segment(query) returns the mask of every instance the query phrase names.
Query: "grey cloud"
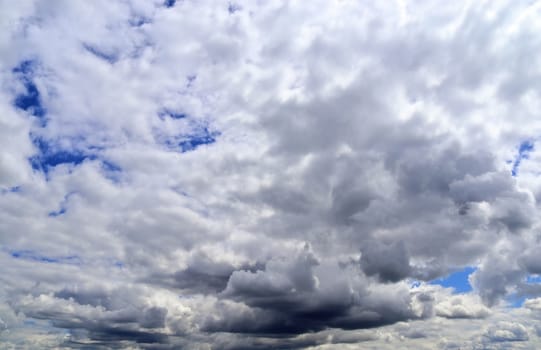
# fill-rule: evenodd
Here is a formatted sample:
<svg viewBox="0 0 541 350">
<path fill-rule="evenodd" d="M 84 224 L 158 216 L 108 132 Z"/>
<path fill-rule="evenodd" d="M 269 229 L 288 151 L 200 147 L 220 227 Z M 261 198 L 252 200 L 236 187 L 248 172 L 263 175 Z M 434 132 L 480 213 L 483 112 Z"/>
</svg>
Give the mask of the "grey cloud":
<svg viewBox="0 0 541 350">
<path fill-rule="evenodd" d="M 215 337 L 214 344 L 217 349 L 303 349 L 308 347 L 321 346 L 332 346 L 337 343 L 337 346 L 350 344 L 365 343 L 376 340 L 380 337 L 370 330 L 365 332 L 359 331 L 354 332 L 337 330 L 334 329 L 325 331 L 302 334 L 291 338 L 261 335 L 242 337 L 236 334 L 227 334 L 223 333 Z"/>
<path fill-rule="evenodd" d="M 229 280 L 226 290 L 224 291 L 225 295 L 252 295 L 256 297 L 260 294 L 262 297 L 276 295 L 285 295 L 289 293 L 297 293 L 310 292 L 316 289 L 318 281 L 313 272 L 313 268 L 318 265 L 318 261 L 307 246 L 291 262 L 287 259 L 268 261 L 265 271 L 258 271 L 254 272 L 244 271 L 237 271 L 232 274 Z"/>
<path fill-rule="evenodd" d="M 396 282 L 408 277 L 411 273 L 411 267 L 409 261 L 409 255 L 403 242 L 395 242 L 388 244 L 376 241 L 366 241 L 361 248 L 362 253 L 360 263 L 362 270 L 369 276 L 377 276 L 381 282 Z"/>
<path fill-rule="evenodd" d="M 488 201 L 492 201 L 506 192 L 513 192 L 514 188 L 512 180 L 508 173 L 498 172 L 500 173 L 485 173 L 477 177 L 467 174 L 463 179 L 453 182 L 450 186 L 450 194 L 459 203 Z"/>
<path fill-rule="evenodd" d="M 538 88 L 539 60 L 531 54 L 540 48 L 535 4 L 508 1 L 435 3 L 428 1 L 366 2 L 293 1 L 247 2 L 235 11 L 212 1 L 178 1 L 171 7 L 160 1 L 131 0 L 91 2 L 0 2 L 4 25 L 0 34 L 0 251 L 0 316 L 8 329 L 2 332 L 8 343 L 34 348 L 64 347 L 227 349 L 308 348 L 341 349 L 360 341 L 367 349 L 453 347 L 502 348 L 540 341 L 533 331 L 525 336 L 520 326 L 505 324 L 489 328 L 502 320 L 519 323 L 529 330 L 537 316 L 531 301 L 517 310 L 502 309 L 509 294 L 536 298 L 541 292 L 539 284 L 526 282 L 527 275 L 539 273 L 539 159 L 537 148 L 521 161 L 519 173 L 512 170 L 525 139 L 536 143 L 541 131 Z M 26 76 L 15 69 L 28 59 L 39 63 L 39 74 L 32 78 L 48 114 L 40 121 L 16 101 L 31 94 Z M 471 278 L 473 292 L 458 296 L 429 282 L 467 265 L 478 268 Z M 36 157 L 45 161 L 48 146 L 59 150 L 47 175 L 29 161 Z M 89 154 L 86 161 L 65 166 L 73 154 Z M 59 203 L 71 193 L 68 210 L 58 215 Z"/>
<path fill-rule="evenodd" d="M 496 200 L 494 219 L 492 220 L 498 224 L 507 228 L 510 232 L 517 233 L 523 230 L 530 228 L 534 222 L 532 218 L 533 210 L 533 206 L 529 197 L 525 194 L 520 194 L 510 198 Z"/>
<path fill-rule="evenodd" d="M 510 288 L 519 284 L 526 274 L 517 266 L 511 252 L 500 252 L 499 256 L 493 255 L 489 256 L 482 266 L 470 276 L 470 281 L 475 289 L 477 289 L 479 294 L 485 303 L 492 306 L 508 293 Z"/>
<path fill-rule="evenodd" d="M 274 185 L 272 188 L 265 188 L 260 191 L 259 195 L 261 200 L 273 207 L 279 209 L 297 214 L 303 214 L 310 210 L 310 205 L 309 200 L 306 195 L 294 187 L 288 188 L 285 186 L 281 188 Z"/>
<path fill-rule="evenodd" d="M 141 327 L 146 328 L 161 328 L 165 326 L 165 320 L 167 313 L 167 309 L 162 307 L 157 307 L 153 306 L 155 307 L 150 307 L 145 309 L 142 316 L 138 320 Z"/>
<path fill-rule="evenodd" d="M 519 191 L 511 177 L 508 173 L 499 172 L 497 173 L 488 173 L 475 177 L 468 175 L 463 179 L 452 183 L 450 187 L 451 197 L 458 203 L 463 203 L 464 212 L 467 213 L 469 208 L 468 203 L 473 202 L 488 202 L 493 206 L 494 212 L 492 220 L 495 225 L 503 226 L 511 232 L 515 233 L 528 228 L 533 224 L 531 219 L 533 207 L 530 197 L 526 193 Z"/>
<path fill-rule="evenodd" d="M 245 317 L 237 311 L 236 316 L 231 316 L 232 310 L 217 319 L 210 319 L 211 329 L 236 331 L 268 333 L 297 333 L 310 330 L 315 331 L 331 328 L 353 329 L 372 328 L 406 319 L 425 317 L 415 313 L 412 308 L 412 297 L 400 287 L 390 287 L 380 296 L 377 291 L 366 290 L 363 286 L 343 278 L 352 272 L 337 266 L 319 266 L 315 257 L 306 248 L 295 257 L 288 259 L 268 262 L 265 271 L 249 272 L 236 271 L 232 275 L 222 297 L 244 303 L 250 307 L 244 311 Z M 418 299 L 421 304 L 432 303 L 431 299 Z M 341 279 L 337 279 L 336 273 L 345 274 Z"/>
<path fill-rule="evenodd" d="M 246 263 L 236 267 L 226 262 L 220 261 L 215 261 L 204 255 L 197 254 L 194 259 L 191 260 L 186 268 L 175 272 L 173 274 L 157 273 L 155 272 L 151 275 L 141 279 L 142 282 L 161 284 L 170 288 L 178 289 L 185 292 L 197 294 L 199 293 L 208 294 L 219 293 L 225 289 L 232 274 L 236 271 L 247 271 L 254 272 L 265 269 L 265 263 L 253 263 L 255 264 Z"/>
<path fill-rule="evenodd" d="M 534 248 L 526 251 L 523 256 L 519 260 L 520 262 L 529 273 L 534 274 L 541 274 L 541 252 L 538 248 Z"/>
<path fill-rule="evenodd" d="M 233 269 L 225 273 L 214 273 L 207 271 L 201 271 L 191 268 L 187 268 L 187 269 L 176 272 L 173 276 L 172 286 L 181 289 L 185 289 L 200 292 L 205 292 L 205 293 L 222 291 L 226 286 Z"/>
<path fill-rule="evenodd" d="M 460 149 L 460 146 L 451 144 L 450 147 L 439 152 L 435 151 L 430 152 L 428 157 L 424 156 L 419 157 L 406 151 L 404 157 L 400 157 L 397 172 L 398 182 L 406 195 L 418 195 L 424 193 L 432 193 L 447 196 L 450 190 L 451 185 L 454 181 L 461 180 L 467 175 L 480 175 L 492 170 L 492 163 L 490 157 L 484 154 L 476 155 L 470 155 Z M 417 149 L 422 154 L 427 151 L 428 142 L 424 147 Z"/>
<path fill-rule="evenodd" d="M 110 309 L 114 307 L 115 301 L 111 300 L 113 294 L 106 290 L 101 288 L 94 287 L 90 289 L 82 288 L 65 288 L 59 291 L 54 293 L 55 298 L 65 299 L 67 300 L 71 299 L 81 305 L 90 305 L 96 307 L 101 306 L 107 309 Z M 117 301 L 123 302 L 123 300 L 115 300 Z"/>
<path fill-rule="evenodd" d="M 515 342 L 528 341 L 529 337 L 527 329 L 520 323 L 502 322 L 497 325 L 489 328 L 485 334 L 485 338 L 486 336 L 490 342 Z"/>
<path fill-rule="evenodd" d="M 356 188 L 350 183 L 346 182 L 335 186 L 332 190 L 332 207 L 331 211 L 332 215 L 337 222 L 345 224 L 351 222 L 353 216 L 357 213 L 364 210 L 369 206 L 371 201 L 376 196 L 368 190 Z"/>
<path fill-rule="evenodd" d="M 137 296 L 138 292 L 127 289 L 107 290 L 94 289 L 65 289 L 58 292 L 54 296 L 42 294 L 34 297 L 29 295 L 15 303 L 17 310 L 22 312 L 28 317 L 50 321 L 55 327 L 73 330 L 76 335 L 78 331 L 82 331 L 83 338 L 106 345 L 113 346 L 119 341 L 127 341 L 137 343 L 168 343 L 168 336 L 162 331 L 166 325 L 167 308 L 148 305 Z"/>
</svg>

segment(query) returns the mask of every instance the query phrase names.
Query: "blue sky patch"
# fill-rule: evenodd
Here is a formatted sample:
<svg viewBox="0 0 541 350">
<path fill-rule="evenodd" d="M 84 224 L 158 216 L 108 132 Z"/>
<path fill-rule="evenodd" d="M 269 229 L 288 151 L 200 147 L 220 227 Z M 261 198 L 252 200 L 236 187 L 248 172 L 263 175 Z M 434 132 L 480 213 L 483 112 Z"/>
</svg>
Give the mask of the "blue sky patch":
<svg viewBox="0 0 541 350">
<path fill-rule="evenodd" d="M 96 158 L 96 156 L 92 154 L 87 154 L 77 150 L 68 150 L 56 149 L 56 147 L 44 139 L 39 137 L 32 138 L 34 144 L 38 149 L 38 154 L 35 155 L 29 158 L 31 165 L 34 170 L 43 171 L 46 175 L 50 168 L 56 167 L 58 165 L 65 164 L 78 165 L 88 159 L 92 160 Z"/>
<path fill-rule="evenodd" d="M 28 112 L 32 115 L 36 117 L 41 118 L 45 116 L 46 112 L 45 108 L 42 105 L 39 92 L 35 84 L 31 81 L 25 81 L 24 84 L 26 91 L 24 94 L 19 94 L 15 99 L 14 103 L 16 107 L 23 110 Z"/>
<path fill-rule="evenodd" d="M 31 60 L 23 60 L 19 65 L 12 69 L 12 72 L 17 74 L 21 74 L 24 76 L 28 76 L 33 74 L 35 65 L 36 65 L 35 61 Z"/>
<path fill-rule="evenodd" d="M 19 80 L 24 84 L 25 92 L 16 96 L 14 102 L 15 107 L 25 111 L 40 119 L 44 119 L 46 111 L 42 103 L 40 93 L 33 80 L 34 68 L 36 64 L 34 61 L 27 60 L 20 63 L 17 67 L 13 68 L 12 72 L 18 76 Z"/>
<path fill-rule="evenodd" d="M 27 260 L 45 263 L 53 263 L 68 264 L 79 265 L 81 264 L 81 260 L 78 256 L 74 255 L 56 257 L 52 257 L 40 254 L 34 251 L 30 250 L 12 250 L 8 252 L 12 258 L 19 259 Z"/>
<path fill-rule="evenodd" d="M 516 294 L 511 294 L 513 295 L 510 295 L 505 299 L 507 303 L 508 306 L 512 308 L 517 308 L 521 307 L 526 299 L 526 298 L 527 297 Z"/>
<path fill-rule="evenodd" d="M 213 144 L 221 134 L 218 130 L 212 130 L 209 126 L 208 121 L 194 118 L 190 115 L 180 112 L 174 112 L 164 107 L 158 114 L 158 115 L 161 120 L 165 120 L 166 117 L 169 118 L 183 121 L 182 126 L 188 130 L 173 136 L 164 135 L 159 133 L 156 136 L 157 139 L 171 150 L 176 151 L 180 150 L 182 153 L 194 150 L 203 145 Z"/>
<path fill-rule="evenodd" d="M 422 281 L 414 280 L 410 282 L 410 288 L 416 288 L 420 287 L 422 283 L 420 282 Z"/>
<path fill-rule="evenodd" d="M 71 192 L 66 195 L 60 204 L 59 208 L 58 210 L 49 212 L 48 215 L 50 217 L 55 217 L 60 216 L 66 213 L 67 209 L 67 203 L 71 195 L 75 194 L 75 192 Z"/>
<path fill-rule="evenodd" d="M 509 295 L 505 298 L 508 306 L 512 308 L 518 308 L 522 306 L 525 301 L 528 297 L 532 297 L 532 294 L 528 290 L 527 285 L 537 285 L 541 284 L 541 275 L 537 275 L 533 274 L 534 275 L 528 275 L 525 279 L 526 287 L 520 292 Z"/>
<path fill-rule="evenodd" d="M 106 160 L 102 160 L 101 163 L 101 168 L 104 176 L 108 179 L 114 183 L 119 183 L 122 170 L 122 168 L 115 164 L 111 162 Z"/>
<path fill-rule="evenodd" d="M 66 209 L 65 207 L 61 207 L 58 211 L 52 211 L 48 213 L 48 216 L 51 217 L 55 217 L 60 216 L 66 213 Z"/>
<path fill-rule="evenodd" d="M 164 6 L 168 7 L 169 8 L 173 7 L 175 5 L 176 1 L 177 0 L 165 0 L 164 2 Z"/>
<path fill-rule="evenodd" d="M 528 159 L 529 157 L 529 153 L 534 150 L 534 143 L 530 141 L 525 141 L 520 144 L 518 149 L 518 153 L 513 163 L 512 171 L 512 176 L 517 176 L 518 174 L 519 167 L 523 159 Z"/>
<path fill-rule="evenodd" d="M 101 163 L 103 169 L 108 172 L 120 172 L 122 169 L 117 165 L 109 161 L 104 160 L 103 159 Z"/>
<path fill-rule="evenodd" d="M 105 52 L 93 46 L 88 44 L 83 44 L 84 48 L 90 53 L 99 58 L 106 61 L 111 64 L 115 63 L 118 59 L 118 57 L 112 54 L 108 53 Z"/>
<path fill-rule="evenodd" d="M 80 165 L 85 159 L 94 159 L 94 157 L 77 152 L 63 151 L 59 151 L 55 152 L 50 152 L 31 157 L 30 161 L 32 166 L 35 170 L 42 170 L 47 172 L 49 168 L 54 167 L 58 165 L 65 164 Z"/>
<path fill-rule="evenodd" d="M 148 18 L 140 16 L 135 16 L 129 20 L 130 25 L 134 27 L 140 27 L 144 25 L 145 24 L 151 23 L 151 20 Z"/>
<path fill-rule="evenodd" d="M 0 189 L 0 194 L 15 193 L 17 193 L 21 191 L 21 186 L 15 186 L 11 187 L 5 188 Z"/>
<path fill-rule="evenodd" d="M 31 165 L 34 170 L 41 171 L 47 174 L 51 168 L 53 168 L 59 165 L 66 164 L 74 165 L 75 166 L 80 164 L 84 161 L 88 159 L 92 160 L 96 157 L 92 155 L 87 155 L 76 151 L 76 152 L 67 151 L 61 150 L 63 151 L 59 151 L 43 153 L 30 157 L 29 162 L 30 160 Z"/>
<path fill-rule="evenodd" d="M 181 141 L 178 145 L 181 149 L 182 152 L 186 152 L 194 150 L 200 146 L 210 144 L 216 142 L 216 137 L 220 135 L 220 133 L 215 131 L 211 132 L 206 126 L 197 133 L 188 136 L 185 140 Z"/>
<path fill-rule="evenodd" d="M 526 280 L 526 283 L 533 284 L 537 284 L 541 283 L 541 275 L 529 275 Z"/>
<path fill-rule="evenodd" d="M 158 116 L 163 120 L 166 116 L 171 118 L 174 119 L 184 119 L 188 118 L 188 115 L 185 113 L 180 112 L 176 112 L 169 110 L 166 109 L 158 113 Z"/>
<path fill-rule="evenodd" d="M 467 267 L 463 269 L 450 274 L 448 276 L 434 280 L 429 283 L 436 284 L 448 288 L 450 287 L 454 289 L 455 293 L 466 293 L 472 291 L 472 287 L 468 280 L 469 275 L 473 273 L 477 269 L 473 267 Z"/>
</svg>

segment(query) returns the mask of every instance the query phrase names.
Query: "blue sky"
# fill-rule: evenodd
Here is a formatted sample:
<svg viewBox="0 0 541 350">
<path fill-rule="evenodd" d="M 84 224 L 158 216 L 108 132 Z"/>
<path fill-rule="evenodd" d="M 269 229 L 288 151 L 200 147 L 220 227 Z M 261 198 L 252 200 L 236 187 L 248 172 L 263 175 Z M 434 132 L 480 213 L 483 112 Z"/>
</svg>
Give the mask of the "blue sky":
<svg viewBox="0 0 541 350">
<path fill-rule="evenodd" d="M 466 293 L 472 291 L 472 287 L 468 279 L 470 275 L 476 270 L 474 267 L 467 267 L 463 269 L 452 273 L 444 277 L 433 280 L 432 283 L 440 285 L 444 287 L 451 287 L 457 293 Z"/>
</svg>

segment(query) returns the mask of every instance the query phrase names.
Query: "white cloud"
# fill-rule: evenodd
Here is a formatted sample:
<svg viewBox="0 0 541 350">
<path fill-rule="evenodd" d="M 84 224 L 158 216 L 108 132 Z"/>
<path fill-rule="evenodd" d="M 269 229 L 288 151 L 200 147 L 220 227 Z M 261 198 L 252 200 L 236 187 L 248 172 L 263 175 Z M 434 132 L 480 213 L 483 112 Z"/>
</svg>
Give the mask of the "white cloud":
<svg viewBox="0 0 541 350">
<path fill-rule="evenodd" d="M 169 8 L 161 1 L 44 2 L 27 0 L 14 3 L 1 0 L 0 67 L 0 266 L 0 330 L 11 346 L 107 346 L 145 347 L 154 342 L 171 347 L 227 349 L 310 348 L 417 348 L 535 348 L 541 327 L 535 303 L 541 288 L 527 276 L 539 273 L 538 202 L 541 193 L 538 170 L 539 89 L 535 83 L 541 67 L 533 52 L 539 51 L 537 6 L 504 1 L 458 2 L 279 1 L 240 3 L 178 0 Z M 462 294 L 424 283 L 470 265 L 478 268 L 470 277 L 474 292 Z M 508 296 L 529 297 L 521 309 L 504 308 Z M 522 160 L 518 146 L 526 140 L 534 146 Z"/>
</svg>

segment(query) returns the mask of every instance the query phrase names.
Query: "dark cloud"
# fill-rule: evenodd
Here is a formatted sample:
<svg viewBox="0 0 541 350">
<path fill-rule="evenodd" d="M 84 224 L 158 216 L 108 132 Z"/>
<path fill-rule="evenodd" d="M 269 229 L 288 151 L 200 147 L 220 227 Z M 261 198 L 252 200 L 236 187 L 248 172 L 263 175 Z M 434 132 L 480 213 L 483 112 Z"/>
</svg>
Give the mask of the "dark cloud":
<svg viewBox="0 0 541 350">
<path fill-rule="evenodd" d="M 227 262 L 216 260 L 204 254 L 194 254 L 190 259 L 187 267 L 172 274 L 155 273 L 141 280 L 144 282 L 162 284 L 170 288 L 178 289 L 185 292 L 197 294 L 201 293 L 206 294 L 214 294 L 223 291 L 226 287 L 231 275 L 236 271 L 247 271 L 254 272 L 265 269 L 265 264 L 258 262 L 253 264 L 247 263 L 242 264 L 236 267 Z"/>
<path fill-rule="evenodd" d="M 394 242 L 387 244 L 377 241 L 367 241 L 361 248 L 361 255 L 360 264 L 363 272 L 369 276 L 377 276 L 380 281 L 385 282 L 397 282 L 409 276 L 412 270 L 409 261 L 409 255 L 403 242 Z"/>
<path fill-rule="evenodd" d="M 523 256 L 519 260 L 520 264 L 531 274 L 541 274 L 541 250 L 536 247 L 525 251 Z"/>
<path fill-rule="evenodd" d="M 221 330 L 240 332 L 297 334 L 309 331 L 318 331 L 330 328 L 355 329 L 372 328 L 412 318 L 419 318 L 412 309 L 412 298 L 403 290 L 389 291 L 390 295 L 379 297 L 376 293 L 369 291 L 358 285 L 352 290 L 352 282 L 332 280 L 332 273 L 340 273 L 346 275 L 352 272 L 339 267 L 324 267 L 322 272 L 313 270 L 318 266 L 318 259 L 305 247 L 297 256 L 268 262 L 265 271 L 249 272 L 238 271 L 233 273 L 224 292 L 223 297 L 246 305 L 241 313 L 225 301 L 222 305 L 223 314 L 217 318 L 213 317 L 207 319 L 206 327 L 214 331 Z M 416 298 L 421 304 L 432 303 L 431 299 Z"/>
<path fill-rule="evenodd" d="M 470 276 L 470 280 L 474 289 L 477 289 L 479 294 L 485 303 L 489 305 L 494 305 L 510 292 L 510 288 L 519 284 L 525 276 L 525 272 L 517 266 L 516 259 L 512 252 L 500 252 L 500 255 L 493 255 L 489 256 L 481 267 Z"/>
<path fill-rule="evenodd" d="M 50 321 L 54 327 L 72 330 L 75 335 L 79 334 L 92 342 L 106 346 L 114 346 L 118 342 L 131 342 L 144 344 L 161 343 L 169 343 L 169 337 L 163 333 L 168 310 L 163 307 L 146 305 L 140 298 L 137 291 L 124 288 L 113 290 L 94 287 L 88 288 L 67 288 L 57 292 L 53 296 L 41 295 L 35 297 L 28 297 L 20 305 L 20 310 L 28 317 Z"/>
</svg>

